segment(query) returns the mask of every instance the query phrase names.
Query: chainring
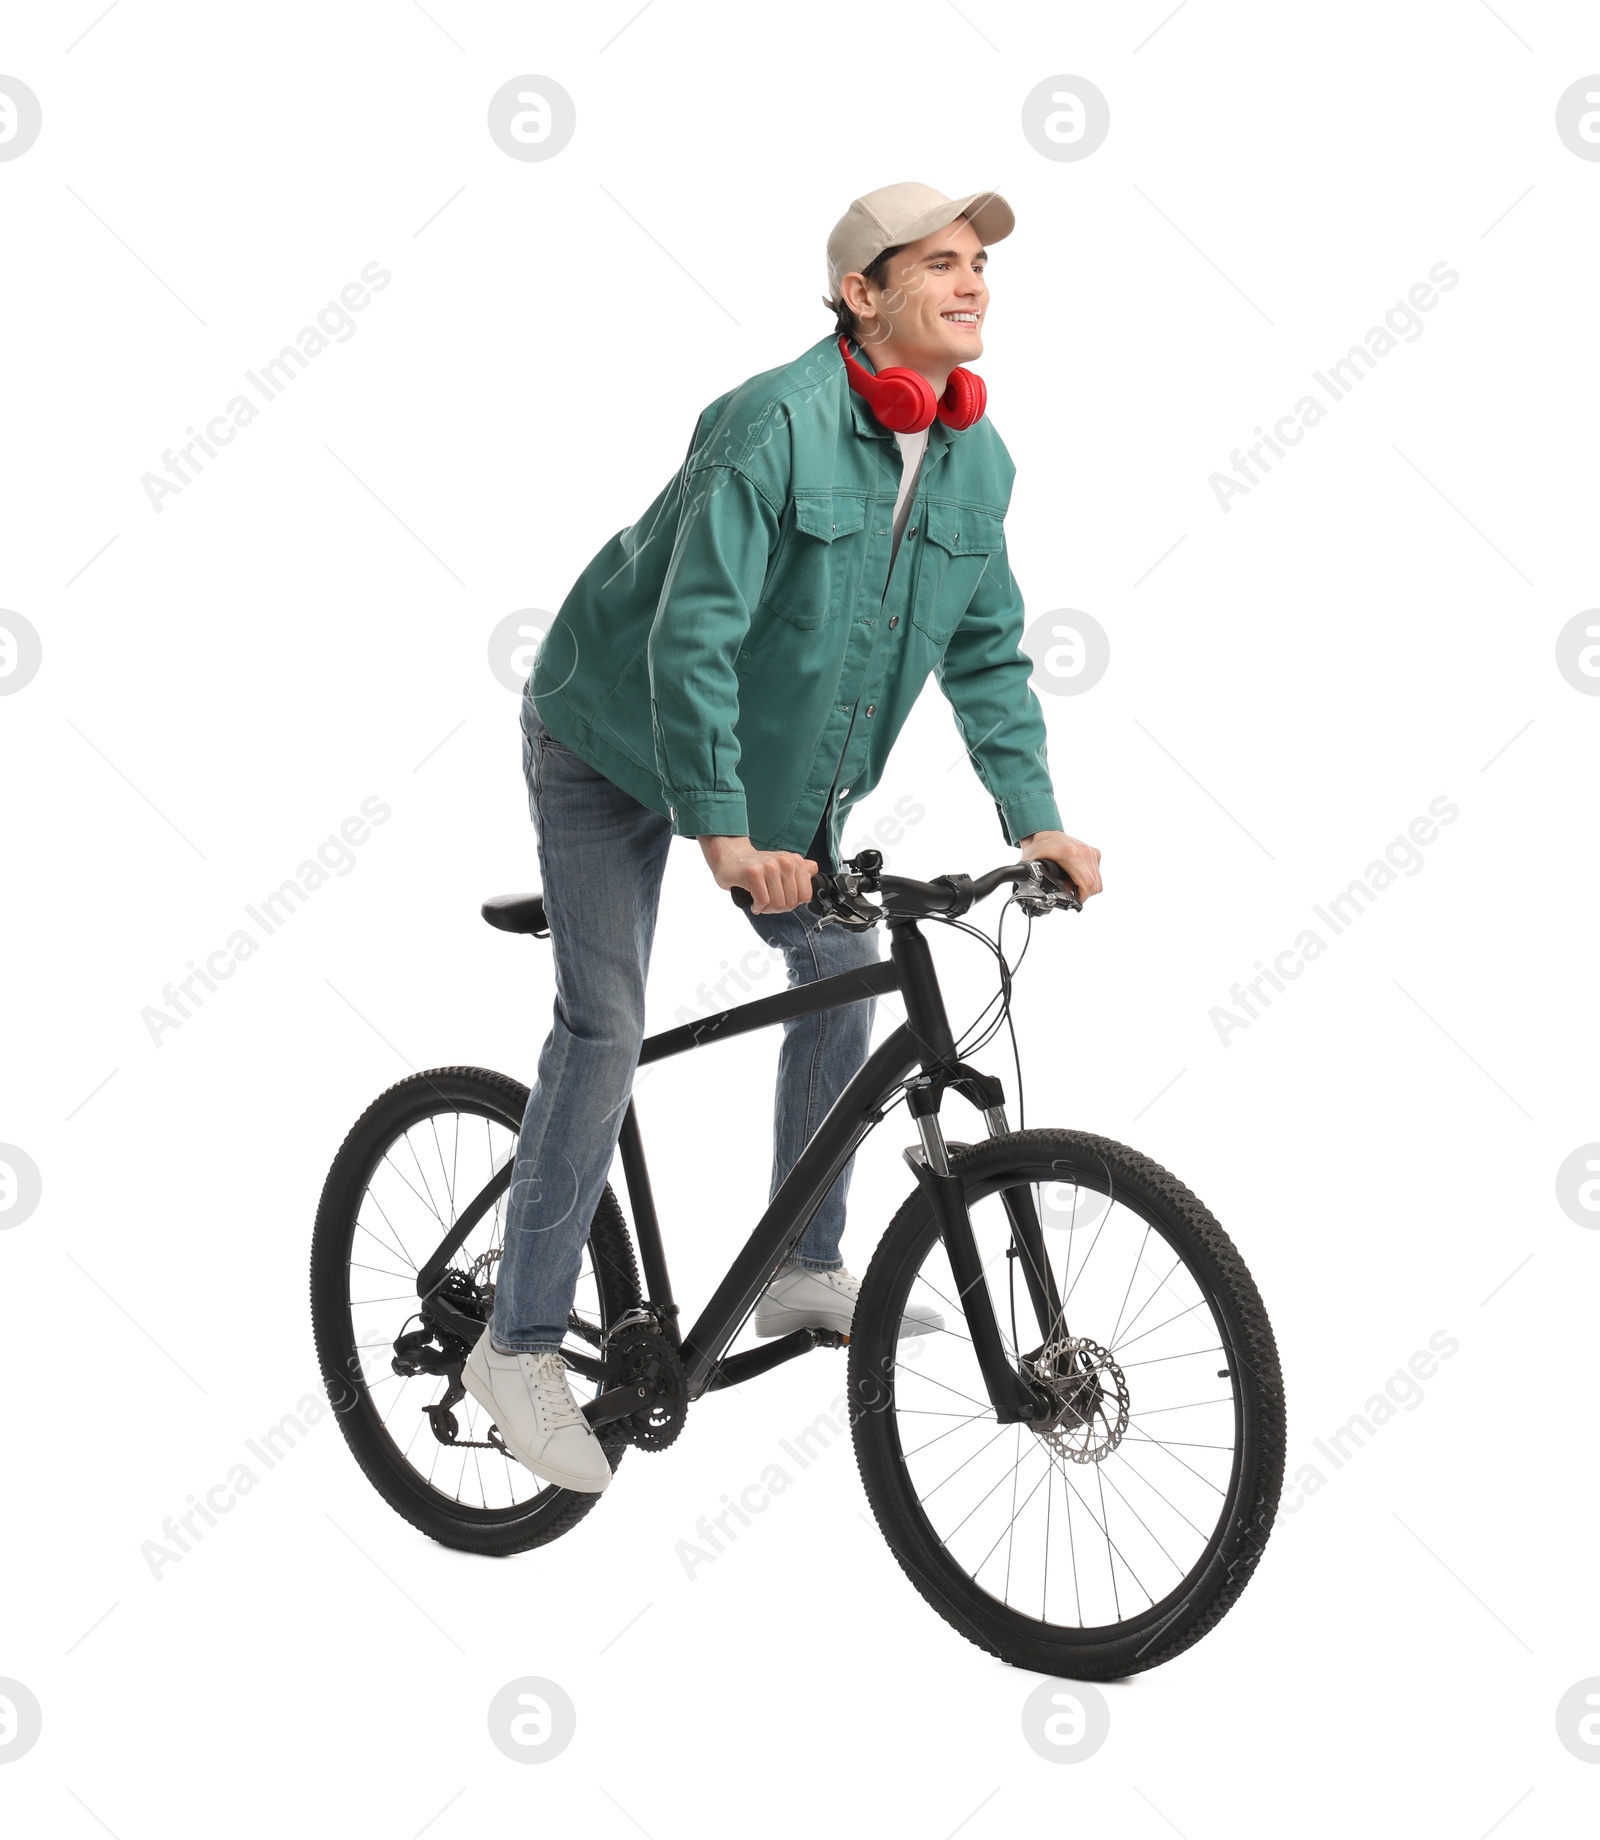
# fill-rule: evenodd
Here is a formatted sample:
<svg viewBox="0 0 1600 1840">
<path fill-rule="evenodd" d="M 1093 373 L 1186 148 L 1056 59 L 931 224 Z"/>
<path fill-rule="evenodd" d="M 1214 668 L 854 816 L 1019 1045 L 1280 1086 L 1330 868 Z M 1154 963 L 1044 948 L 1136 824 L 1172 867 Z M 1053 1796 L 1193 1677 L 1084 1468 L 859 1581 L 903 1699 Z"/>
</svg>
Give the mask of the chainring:
<svg viewBox="0 0 1600 1840">
<path fill-rule="evenodd" d="M 647 1388 L 650 1401 L 636 1412 L 613 1422 L 613 1428 L 638 1448 L 649 1451 L 664 1450 L 675 1441 L 685 1422 L 688 1402 L 687 1377 L 676 1348 L 658 1329 L 641 1322 L 618 1327 L 606 1338 L 607 1388 L 627 1386 Z"/>
</svg>

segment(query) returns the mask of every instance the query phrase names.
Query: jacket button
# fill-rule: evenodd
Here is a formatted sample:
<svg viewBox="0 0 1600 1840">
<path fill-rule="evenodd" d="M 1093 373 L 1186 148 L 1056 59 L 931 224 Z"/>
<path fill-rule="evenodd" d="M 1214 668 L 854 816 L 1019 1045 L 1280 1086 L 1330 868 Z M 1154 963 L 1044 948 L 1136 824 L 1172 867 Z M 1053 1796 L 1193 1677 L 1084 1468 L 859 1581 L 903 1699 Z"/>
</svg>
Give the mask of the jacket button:
<svg viewBox="0 0 1600 1840">
<path fill-rule="evenodd" d="M 908 537 L 913 537 L 917 534 L 918 526 L 914 524 L 909 528 L 907 533 Z"/>
<path fill-rule="evenodd" d="M 875 705 L 869 703 L 866 708 L 865 713 L 867 717 L 873 716 L 875 712 Z"/>
<path fill-rule="evenodd" d="M 891 629 L 897 625 L 900 617 L 896 615 L 890 618 L 888 624 Z"/>
</svg>

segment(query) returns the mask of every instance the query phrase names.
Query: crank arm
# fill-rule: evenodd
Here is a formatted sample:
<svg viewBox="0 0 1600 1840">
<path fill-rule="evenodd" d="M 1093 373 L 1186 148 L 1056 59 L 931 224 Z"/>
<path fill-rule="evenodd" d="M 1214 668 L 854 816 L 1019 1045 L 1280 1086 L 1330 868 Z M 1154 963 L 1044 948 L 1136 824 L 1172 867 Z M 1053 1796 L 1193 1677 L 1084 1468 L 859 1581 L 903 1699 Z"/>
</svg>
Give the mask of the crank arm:
<svg viewBox="0 0 1600 1840">
<path fill-rule="evenodd" d="M 642 1385 L 630 1385 L 610 1389 L 598 1395 L 580 1408 L 592 1428 L 627 1417 L 650 1405 L 654 1395 L 649 1387 Z"/>
</svg>

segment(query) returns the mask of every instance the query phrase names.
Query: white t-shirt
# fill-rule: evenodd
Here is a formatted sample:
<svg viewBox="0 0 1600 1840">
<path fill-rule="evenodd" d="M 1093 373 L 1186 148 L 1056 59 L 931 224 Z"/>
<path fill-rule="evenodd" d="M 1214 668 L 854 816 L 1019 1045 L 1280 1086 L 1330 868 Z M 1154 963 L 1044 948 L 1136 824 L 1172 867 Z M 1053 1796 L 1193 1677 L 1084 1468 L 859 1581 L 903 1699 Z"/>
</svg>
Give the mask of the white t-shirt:
<svg viewBox="0 0 1600 1840">
<path fill-rule="evenodd" d="M 902 453 L 902 474 L 895 504 L 892 523 L 893 535 L 891 563 L 896 555 L 906 523 L 913 492 L 928 439 L 928 429 L 913 433 L 897 433 L 895 437 Z"/>
</svg>

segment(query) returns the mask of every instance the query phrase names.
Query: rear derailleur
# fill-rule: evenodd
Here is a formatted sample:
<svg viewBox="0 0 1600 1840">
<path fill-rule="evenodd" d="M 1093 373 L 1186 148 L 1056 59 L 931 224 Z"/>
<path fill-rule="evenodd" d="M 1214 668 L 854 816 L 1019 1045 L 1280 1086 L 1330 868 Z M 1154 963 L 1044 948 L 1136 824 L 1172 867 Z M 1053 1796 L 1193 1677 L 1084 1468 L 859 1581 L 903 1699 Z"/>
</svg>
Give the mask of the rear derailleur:
<svg viewBox="0 0 1600 1840">
<path fill-rule="evenodd" d="M 454 1409 L 467 1395 L 460 1375 L 470 1349 L 435 1346 L 435 1342 L 453 1343 L 456 1339 L 427 1326 L 401 1335 L 396 1342 L 392 1365 L 396 1373 L 409 1376 L 427 1372 L 444 1377 L 448 1383 L 443 1396 L 421 1408 L 429 1419 L 435 1438 L 442 1444 L 465 1448 L 492 1448 L 510 1457 L 496 1425 L 490 1424 L 485 1441 L 461 1437 Z"/>
<path fill-rule="evenodd" d="M 483 1441 L 462 1437 L 454 1409 L 467 1397 L 460 1373 L 472 1347 L 454 1325 L 479 1327 L 488 1322 L 493 1306 L 493 1283 L 477 1281 L 482 1259 L 468 1272 L 448 1271 L 434 1296 L 440 1307 L 433 1317 L 418 1313 L 419 1328 L 404 1330 L 396 1339 L 390 1366 L 402 1378 L 428 1373 L 445 1378 L 448 1384 L 442 1397 L 422 1407 L 438 1442 L 460 1448 L 490 1448 L 512 1457 L 496 1425 L 491 1423 Z"/>
</svg>

